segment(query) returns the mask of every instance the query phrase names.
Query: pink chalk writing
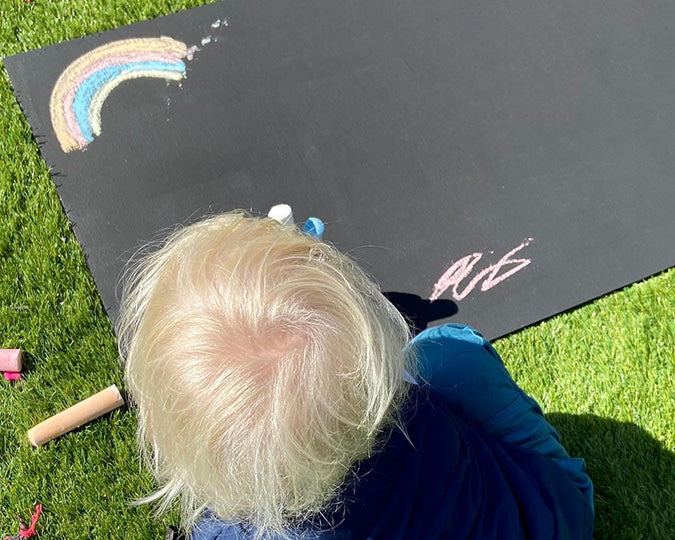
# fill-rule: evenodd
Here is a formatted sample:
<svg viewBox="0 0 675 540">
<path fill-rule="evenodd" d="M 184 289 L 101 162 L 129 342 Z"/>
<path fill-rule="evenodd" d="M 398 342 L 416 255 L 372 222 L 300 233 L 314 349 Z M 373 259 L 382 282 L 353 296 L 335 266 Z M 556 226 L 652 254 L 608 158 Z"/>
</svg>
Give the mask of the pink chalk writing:
<svg viewBox="0 0 675 540">
<path fill-rule="evenodd" d="M 438 299 L 447 289 L 452 288 L 452 295 L 455 300 L 460 301 L 470 294 L 482 280 L 480 290 L 484 292 L 488 290 L 517 273 L 531 263 L 531 259 L 521 258 L 512 259 L 511 257 L 528 245 L 533 239 L 529 238 L 508 252 L 496 263 L 484 269 L 467 282 L 462 291 L 462 284 L 471 274 L 475 266 L 483 257 L 483 253 L 478 252 L 465 256 L 453 263 L 434 285 L 434 289 L 428 300 L 433 301 Z M 501 271 L 508 267 L 506 271 L 500 274 Z"/>
</svg>

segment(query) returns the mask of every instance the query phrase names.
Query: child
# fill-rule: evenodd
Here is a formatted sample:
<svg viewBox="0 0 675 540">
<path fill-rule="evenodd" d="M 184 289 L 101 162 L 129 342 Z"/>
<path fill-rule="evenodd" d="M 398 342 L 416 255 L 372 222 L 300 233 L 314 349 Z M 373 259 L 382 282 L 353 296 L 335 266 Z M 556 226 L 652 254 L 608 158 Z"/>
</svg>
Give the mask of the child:
<svg viewBox="0 0 675 540">
<path fill-rule="evenodd" d="M 308 538 L 326 540 L 591 538 L 593 527 L 592 485 L 582 460 L 570 458 L 535 402 L 514 383 L 495 350 L 474 329 L 451 324 L 426 330 L 411 341 L 406 321 L 358 266 L 336 249 L 291 227 L 236 211 L 204 220 L 174 233 L 160 250 L 143 259 L 124 289 L 118 333 L 128 389 L 138 407 L 140 443 L 161 489 L 143 501 L 160 501 L 161 511 L 180 498 L 185 529 L 192 529 L 192 540 Z"/>
</svg>

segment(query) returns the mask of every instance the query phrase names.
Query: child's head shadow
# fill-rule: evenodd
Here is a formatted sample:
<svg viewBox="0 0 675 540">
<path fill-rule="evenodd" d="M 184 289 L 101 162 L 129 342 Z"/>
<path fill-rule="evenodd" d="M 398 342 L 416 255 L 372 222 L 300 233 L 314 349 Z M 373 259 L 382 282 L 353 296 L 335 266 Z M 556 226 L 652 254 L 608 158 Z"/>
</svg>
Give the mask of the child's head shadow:
<svg viewBox="0 0 675 540">
<path fill-rule="evenodd" d="M 651 539 L 671 538 L 675 516 L 675 454 L 645 430 L 631 423 L 590 415 L 578 415 L 562 413 L 551 413 L 546 416 L 561 434 L 563 444 L 572 456 L 584 458 L 595 489 L 596 523 L 594 539 L 628 539 L 647 538 Z"/>
<path fill-rule="evenodd" d="M 405 316 L 409 323 L 410 328 L 414 335 L 426 329 L 430 322 L 447 318 L 457 314 L 458 310 L 457 304 L 451 300 L 443 299 L 432 301 L 410 293 L 392 292 L 383 292 L 384 296 Z"/>
</svg>

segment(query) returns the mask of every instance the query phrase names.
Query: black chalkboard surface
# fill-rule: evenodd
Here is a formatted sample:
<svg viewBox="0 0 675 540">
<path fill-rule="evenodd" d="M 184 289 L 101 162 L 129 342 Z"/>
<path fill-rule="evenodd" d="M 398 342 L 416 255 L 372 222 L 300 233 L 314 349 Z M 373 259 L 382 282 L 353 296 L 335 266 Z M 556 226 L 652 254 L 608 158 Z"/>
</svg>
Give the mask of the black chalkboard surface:
<svg viewBox="0 0 675 540">
<path fill-rule="evenodd" d="M 490 4 L 466 0 L 229 0 L 4 59 L 16 93 L 29 120 L 112 319 L 118 310 L 115 286 L 124 263 L 143 242 L 155 238 L 158 231 L 222 210 L 245 208 L 262 213 L 281 201 L 292 205 L 297 221 L 316 215 L 326 223 L 325 238 L 356 258 L 400 304 L 417 311 L 418 324 L 464 321 L 493 339 L 675 265 L 675 3 L 652 0 L 520 0 Z"/>
</svg>

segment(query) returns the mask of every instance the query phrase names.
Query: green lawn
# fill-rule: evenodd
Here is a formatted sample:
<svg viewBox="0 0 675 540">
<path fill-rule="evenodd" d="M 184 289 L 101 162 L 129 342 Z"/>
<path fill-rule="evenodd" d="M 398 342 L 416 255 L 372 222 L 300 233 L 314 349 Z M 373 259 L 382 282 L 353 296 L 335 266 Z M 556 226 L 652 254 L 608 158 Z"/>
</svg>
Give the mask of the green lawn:
<svg viewBox="0 0 675 540">
<path fill-rule="evenodd" d="M 111 384 L 122 382 L 111 325 L 103 312 L 92 279 L 26 121 L 13 94 L 5 68 L 0 77 L 0 348 L 21 348 L 27 352 L 24 381 L 13 386 L 0 380 L 0 536 L 17 533 L 17 514 L 30 519 L 29 509 L 38 501 L 44 507 L 38 528 L 43 539 L 164 538 L 165 527 L 178 521 L 175 513 L 158 522 L 147 507 L 131 507 L 129 501 L 152 488 L 151 480 L 136 460 L 134 412 L 125 408 L 36 450 L 30 446 L 25 431 L 46 417 Z M 675 270 L 657 276 L 495 343 L 518 382 L 541 403 L 572 454 L 585 457 L 596 486 L 597 538 L 654 539 L 675 538 L 675 276 Z M 0 0 L 0 56 L 5 56 L 207 3 L 197 0 L 33 0 Z"/>
</svg>

